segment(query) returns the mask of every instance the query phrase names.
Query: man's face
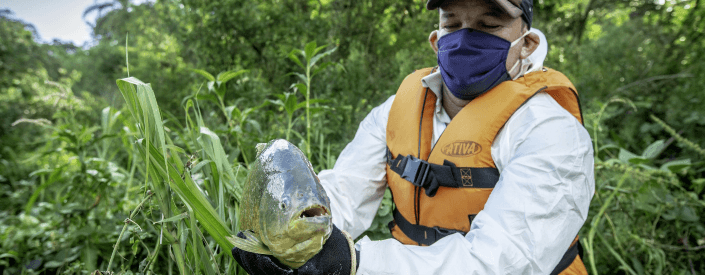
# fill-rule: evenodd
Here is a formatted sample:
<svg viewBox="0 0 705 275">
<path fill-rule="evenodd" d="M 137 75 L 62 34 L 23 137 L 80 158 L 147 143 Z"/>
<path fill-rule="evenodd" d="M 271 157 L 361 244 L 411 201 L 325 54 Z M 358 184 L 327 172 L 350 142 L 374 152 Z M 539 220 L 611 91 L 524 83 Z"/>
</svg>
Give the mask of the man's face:
<svg viewBox="0 0 705 275">
<path fill-rule="evenodd" d="M 519 38 L 527 30 L 522 25 L 522 18 L 512 18 L 491 0 L 452 0 L 446 2 L 439 8 L 440 18 L 439 30 L 433 32 L 429 39 L 435 52 L 438 52 L 437 42 L 440 38 L 449 33 L 466 28 L 470 28 L 482 31 L 502 38 L 510 42 L 512 42 Z M 530 53 L 526 53 L 527 47 L 525 41 L 521 41 L 509 50 L 506 66 L 508 71 L 521 58 L 526 58 Z M 531 49 L 532 53 L 536 46 Z M 510 72 L 513 77 L 514 72 Z"/>
</svg>

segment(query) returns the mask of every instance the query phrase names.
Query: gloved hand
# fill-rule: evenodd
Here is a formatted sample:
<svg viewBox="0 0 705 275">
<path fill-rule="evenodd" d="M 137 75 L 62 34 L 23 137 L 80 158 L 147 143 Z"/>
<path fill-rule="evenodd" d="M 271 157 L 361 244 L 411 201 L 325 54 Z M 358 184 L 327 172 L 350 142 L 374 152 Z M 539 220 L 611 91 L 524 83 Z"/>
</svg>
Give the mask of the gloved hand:
<svg viewBox="0 0 705 275">
<path fill-rule="evenodd" d="M 316 275 L 331 274 L 354 275 L 359 261 L 359 252 L 354 250 L 354 246 L 351 236 L 334 225 L 331 235 L 322 248 L 322 250 L 297 270 L 296 274 L 305 275 Z M 270 255 L 263 255 L 249 252 L 233 247 L 232 254 L 236 261 L 251 275 L 295 274 L 293 270 L 282 264 L 274 257 Z M 244 234 L 238 233 L 237 237 L 245 238 Z"/>
</svg>

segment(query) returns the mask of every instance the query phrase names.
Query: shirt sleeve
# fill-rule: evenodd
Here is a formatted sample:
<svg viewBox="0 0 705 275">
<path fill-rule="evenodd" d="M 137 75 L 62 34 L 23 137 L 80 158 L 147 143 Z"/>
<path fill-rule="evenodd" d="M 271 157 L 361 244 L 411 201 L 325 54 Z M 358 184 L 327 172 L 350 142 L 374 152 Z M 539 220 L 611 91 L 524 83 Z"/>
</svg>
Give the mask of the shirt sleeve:
<svg viewBox="0 0 705 275">
<path fill-rule="evenodd" d="M 369 228 L 376 214 L 383 197 L 386 186 L 386 129 L 388 117 L 395 96 L 392 96 L 383 104 L 373 109 L 361 123 L 354 138 L 341 153 L 332 170 L 324 170 L 319 173 L 319 178 L 330 200 L 333 222 L 338 228 L 346 231 L 356 238 Z"/>
<path fill-rule="evenodd" d="M 484 208 L 473 221 L 470 232 L 465 236 L 457 234 L 446 237 L 427 247 L 404 245 L 393 239 L 379 241 L 361 240 L 356 246 L 362 252 L 358 274 L 549 274 L 561 259 L 587 218 L 590 201 L 594 192 L 593 150 L 588 133 L 582 125 L 547 94 L 541 93 L 531 99 L 512 116 L 496 138 L 492 147 L 492 156 L 500 172 L 500 178 Z"/>
</svg>

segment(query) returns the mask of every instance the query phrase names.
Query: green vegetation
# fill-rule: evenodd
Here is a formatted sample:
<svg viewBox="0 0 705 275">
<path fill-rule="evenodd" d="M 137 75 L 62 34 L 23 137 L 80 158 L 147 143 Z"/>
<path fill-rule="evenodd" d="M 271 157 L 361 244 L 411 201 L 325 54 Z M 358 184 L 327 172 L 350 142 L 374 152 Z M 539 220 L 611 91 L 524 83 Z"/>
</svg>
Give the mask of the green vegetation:
<svg viewBox="0 0 705 275">
<path fill-rule="evenodd" d="M 230 255 L 230 245 L 224 237 L 237 231 L 239 197 L 258 143 L 285 137 L 308 155 L 316 171 L 330 169 L 366 114 L 393 94 L 405 76 L 416 69 L 435 65 L 435 58 L 425 39 L 437 25 L 437 13 L 424 10 L 424 0 L 217 1 L 163 0 L 137 5 L 121 0 L 90 7 L 85 13 L 101 13 L 93 27 L 96 43 L 87 49 L 64 43 L 38 44 L 30 24 L 15 19 L 9 11 L 0 11 L 0 234 L 0 270 L 8 274 L 105 274 L 243 274 Z M 699 0 L 658 1 L 536 0 L 535 25 L 548 36 L 550 51 L 545 64 L 567 74 L 581 94 L 586 127 L 594 140 L 596 191 L 581 237 L 590 274 L 705 274 L 705 141 L 705 78 L 705 63 L 699 61 L 705 54 L 705 3 Z M 391 219 L 392 199 L 388 191 L 368 235 L 374 239 L 389 238 L 386 223 Z"/>
</svg>

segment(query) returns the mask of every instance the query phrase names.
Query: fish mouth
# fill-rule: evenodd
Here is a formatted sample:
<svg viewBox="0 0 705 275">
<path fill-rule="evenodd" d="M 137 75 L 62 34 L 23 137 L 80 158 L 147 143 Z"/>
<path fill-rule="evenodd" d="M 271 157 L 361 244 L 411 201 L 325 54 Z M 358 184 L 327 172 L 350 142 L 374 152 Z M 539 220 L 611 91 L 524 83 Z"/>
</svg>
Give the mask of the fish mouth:
<svg viewBox="0 0 705 275">
<path fill-rule="evenodd" d="M 320 204 L 313 204 L 294 213 L 286 229 L 278 235 L 273 238 L 268 239 L 269 244 L 267 244 L 277 259 L 284 259 L 289 262 L 304 262 L 320 251 L 323 245 L 330 235 L 332 230 L 331 215 L 328 208 Z"/>
<path fill-rule="evenodd" d="M 315 204 L 308 207 L 307 207 L 298 213 L 295 217 L 298 219 L 312 218 L 319 217 L 323 217 L 330 216 L 330 214 L 329 210 L 325 207 L 319 204 Z"/>
</svg>

